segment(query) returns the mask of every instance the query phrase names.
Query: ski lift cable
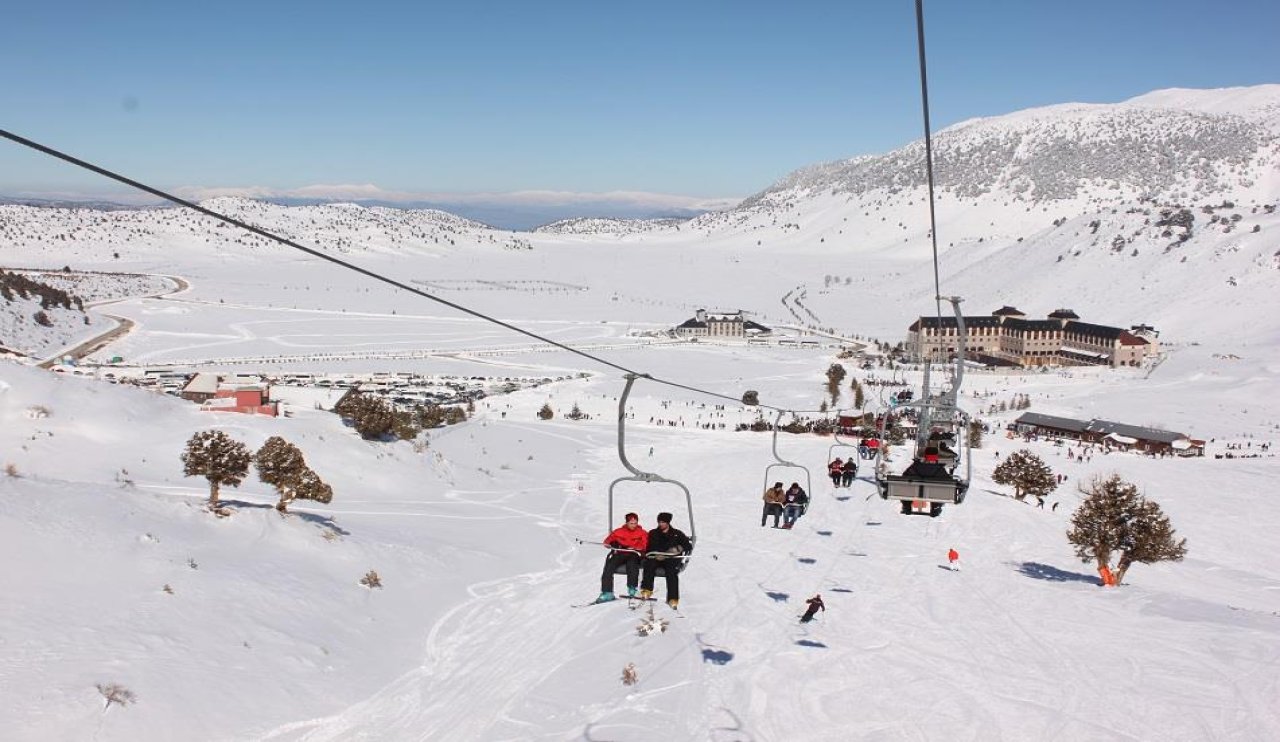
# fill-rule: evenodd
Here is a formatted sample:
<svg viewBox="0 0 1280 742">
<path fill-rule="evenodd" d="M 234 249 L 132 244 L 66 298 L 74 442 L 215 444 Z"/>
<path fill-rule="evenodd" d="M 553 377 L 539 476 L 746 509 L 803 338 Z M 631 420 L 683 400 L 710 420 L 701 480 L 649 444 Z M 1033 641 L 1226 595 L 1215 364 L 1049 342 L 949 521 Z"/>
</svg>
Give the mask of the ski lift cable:
<svg viewBox="0 0 1280 742">
<path fill-rule="evenodd" d="M 963 363 L 965 356 L 963 318 L 958 307 L 959 297 L 944 297 L 941 293 L 936 210 L 934 164 L 929 104 L 923 6 L 923 0 L 916 0 L 915 4 L 923 122 L 926 162 L 926 172 L 929 210 L 932 264 L 935 288 L 935 306 L 938 333 L 943 333 L 941 303 L 945 298 L 955 306 L 957 319 L 958 355 L 959 360 L 951 383 L 951 396 L 956 397 L 963 378 Z"/>
<path fill-rule="evenodd" d="M 480 312 L 432 294 L 376 272 L 359 266 L 235 218 L 217 212 L 177 196 L 1 128 L 0 137 L 165 200 L 250 232 L 391 286 L 449 307 L 463 313 L 582 357 L 625 374 L 646 378 L 655 383 L 741 404 L 743 399 L 642 373 Z M 780 411 L 784 409 L 765 404 L 758 403 L 754 406 Z"/>
<path fill-rule="evenodd" d="M 927 180 L 933 272 L 934 276 L 936 312 L 940 329 L 941 323 L 941 296 L 937 238 L 937 225 L 935 205 L 935 184 L 927 80 L 926 54 L 923 9 L 923 0 L 916 0 L 915 7 L 916 11 L 918 50 L 922 101 Z"/>
</svg>

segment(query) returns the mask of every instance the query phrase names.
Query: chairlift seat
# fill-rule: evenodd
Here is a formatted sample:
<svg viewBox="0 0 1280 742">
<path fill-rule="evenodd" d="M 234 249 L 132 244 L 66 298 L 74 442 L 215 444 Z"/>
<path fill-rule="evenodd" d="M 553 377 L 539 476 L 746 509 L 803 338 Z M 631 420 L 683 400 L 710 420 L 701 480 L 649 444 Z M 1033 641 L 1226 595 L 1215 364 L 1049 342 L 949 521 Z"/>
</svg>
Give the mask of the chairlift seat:
<svg viewBox="0 0 1280 742">
<path fill-rule="evenodd" d="M 881 484 L 881 499 L 915 500 L 939 503 L 962 503 L 967 486 L 954 478 L 946 466 L 940 463 L 930 463 L 916 460 L 900 475 L 886 475 Z"/>
</svg>

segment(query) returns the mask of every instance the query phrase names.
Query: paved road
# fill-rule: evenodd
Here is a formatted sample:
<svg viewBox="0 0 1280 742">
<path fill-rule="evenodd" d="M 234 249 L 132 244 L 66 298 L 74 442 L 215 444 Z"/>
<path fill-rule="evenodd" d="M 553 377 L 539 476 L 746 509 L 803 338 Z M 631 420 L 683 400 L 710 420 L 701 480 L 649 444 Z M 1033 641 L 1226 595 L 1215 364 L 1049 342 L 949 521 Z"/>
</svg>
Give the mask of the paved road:
<svg viewBox="0 0 1280 742">
<path fill-rule="evenodd" d="M 101 349 L 110 343 L 130 332 L 137 325 L 131 319 L 103 313 L 102 315 L 117 322 L 116 326 L 71 348 L 62 350 L 38 364 L 39 368 L 49 368 L 68 355 L 77 361 Z M 189 289 L 191 285 L 180 276 L 160 276 L 173 282 L 175 286 L 170 290 L 138 297 L 127 297 L 86 304 L 86 308 L 95 308 L 122 301 L 140 298 L 160 298 Z"/>
</svg>

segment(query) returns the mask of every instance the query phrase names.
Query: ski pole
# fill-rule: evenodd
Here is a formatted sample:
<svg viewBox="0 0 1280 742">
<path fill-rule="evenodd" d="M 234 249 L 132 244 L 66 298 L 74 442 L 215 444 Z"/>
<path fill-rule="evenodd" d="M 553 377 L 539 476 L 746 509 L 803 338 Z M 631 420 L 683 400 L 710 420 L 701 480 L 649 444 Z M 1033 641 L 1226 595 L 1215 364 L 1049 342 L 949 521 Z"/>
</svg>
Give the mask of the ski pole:
<svg viewBox="0 0 1280 742">
<path fill-rule="evenodd" d="M 589 541 L 574 537 L 576 542 L 583 545 L 598 545 L 603 546 L 613 551 L 620 551 L 634 553 L 643 557 L 645 553 L 635 549 L 620 547 L 615 547 L 603 542 Z"/>
</svg>

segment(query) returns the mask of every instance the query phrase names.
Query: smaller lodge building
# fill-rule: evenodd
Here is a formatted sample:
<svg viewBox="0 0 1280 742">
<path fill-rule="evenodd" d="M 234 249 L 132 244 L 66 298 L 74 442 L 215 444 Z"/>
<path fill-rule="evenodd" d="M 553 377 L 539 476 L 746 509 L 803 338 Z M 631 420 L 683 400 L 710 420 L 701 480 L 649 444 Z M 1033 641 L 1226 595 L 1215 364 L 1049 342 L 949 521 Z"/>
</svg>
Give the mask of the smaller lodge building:
<svg viewBox="0 0 1280 742">
<path fill-rule="evenodd" d="M 704 337 L 727 338 L 754 338 L 767 337 L 772 334 L 772 329 L 748 319 L 742 310 L 731 312 L 709 312 L 704 309 L 697 309 L 694 317 L 677 326 L 673 331 L 676 336 L 685 338 Z"/>
<path fill-rule="evenodd" d="M 1204 456 L 1205 440 L 1192 439 L 1182 433 L 1126 424 L 1099 419 L 1083 420 L 1026 412 L 1013 422 L 1014 430 L 1019 433 L 1074 440 L 1101 446 L 1106 449 L 1131 450 L 1156 455 Z"/>
<path fill-rule="evenodd" d="M 201 372 L 194 375 L 180 391 L 179 397 L 200 404 L 203 411 L 265 415 L 274 417 L 279 415 L 278 403 L 269 400 L 269 386 L 259 379 L 251 377 L 230 377 L 225 379 L 214 373 Z"/>
</svg>

